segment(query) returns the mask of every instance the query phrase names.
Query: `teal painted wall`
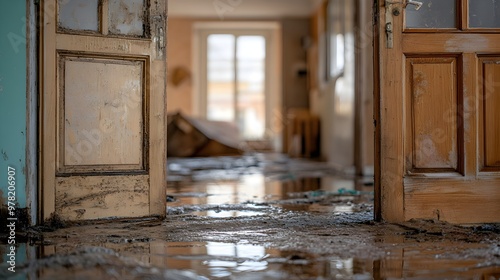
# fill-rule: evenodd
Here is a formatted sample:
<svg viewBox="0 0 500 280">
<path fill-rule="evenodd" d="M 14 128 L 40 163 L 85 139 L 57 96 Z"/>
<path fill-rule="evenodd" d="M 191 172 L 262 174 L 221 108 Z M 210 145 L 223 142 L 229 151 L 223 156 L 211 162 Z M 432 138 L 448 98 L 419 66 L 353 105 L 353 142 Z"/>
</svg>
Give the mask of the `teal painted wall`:
<svg viewBox="0 0 500 280">
<path fill-rule="evenodd" d="M 27 73 L 26 66 L 26 1 L 20 0 L 1 0 L 0 3 L 0 189 L 2 193 L 2 205 L 5 205 L 7 197 L 7 187 L 8 183 L 7 172 L 9 166 L 15 168 L 16 173 L 15 177 L 16 183 L 16 198 L 19 208 L 26 208 L 26 103 L 27 90 L 26 85 L 26 77 Z"/>
</svg>

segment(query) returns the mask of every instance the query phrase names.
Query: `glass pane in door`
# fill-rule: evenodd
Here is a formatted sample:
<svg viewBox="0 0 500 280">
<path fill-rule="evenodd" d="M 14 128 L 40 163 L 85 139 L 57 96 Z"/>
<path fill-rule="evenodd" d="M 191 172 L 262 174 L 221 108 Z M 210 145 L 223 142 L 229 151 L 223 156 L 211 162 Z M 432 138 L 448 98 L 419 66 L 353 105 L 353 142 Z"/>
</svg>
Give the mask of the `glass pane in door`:
<svg viewBox="0 0 500 280">
<path fill-rule="evenodd" d="M 500 0 L 469 0 L 469 27 L 482 28 L 500 28 Z"/>
<path fill-rule="evenodd" d="M 235 87 L 234 63 L 235 57 L 235 36 L 230 34 L 213 34 L 208 36 L 207 43 L 207 117 L 209 120 L 224 121 L 235 121 L 234 97 Z"/>
<path fill-rule="evenodd" d="M 112 34 L 126 35 L 133 36 L 143 36 L 144 32 L 144 26 L 143 22 L 146 15 L 146 11 L 144 5 L 144 0 L 109 0 L 109 32 Z"/>
<path fill-rule="evenodd" d="M 408 4 L 405 9 L 406 23 L 406 28 L 456 28 L 457 22 L 457 0 L 415 0 L 415 3 L 422 3 L 422 6 L 417 10 L 417 5 Z M 407 3 L 412 1 L 407 0 Z M 478 0 L 471 0 L 476 1 Z"/>
<path fill-rule="evenodd" d="M 266 42 L 264 36 L 239 36 L 237 39 L 237 95 L 237 120 L 240 131 L 245 139 L 260 139 L 264 137 L 265 129 L 265 70 Z"/>
<path fill-rule="evenodd" d="M 99 31 L 98 9 L 98 0 L 59 0 L 58 3 L 58 22 L 59 28 L 64 30 L 87 31 Z"/>
</svg>

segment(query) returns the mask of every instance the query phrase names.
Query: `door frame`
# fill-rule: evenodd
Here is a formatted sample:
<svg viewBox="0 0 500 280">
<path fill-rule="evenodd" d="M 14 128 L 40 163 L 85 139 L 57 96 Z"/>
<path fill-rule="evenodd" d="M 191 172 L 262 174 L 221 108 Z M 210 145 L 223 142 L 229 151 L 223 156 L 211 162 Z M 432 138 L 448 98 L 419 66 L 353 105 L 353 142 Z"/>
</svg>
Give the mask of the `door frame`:
<svg viewBox="0 0 500 280">
<path fill-rule="evenodd" d="M 373 79 L 373 108 L 374 130 L 374 217 L 376 221 L 382 221 L 382 214 L 381 205 L 382 201 L 381 188 L 381 146 L 380 103 L 380 67 L 379 65 L 380 61 L 379 56 L 380 50 L 380 41 L 379 34 L 381 17 L 380 19 L 379 2 L 384 0 L 373 0 L 373 23 Z"/>
<path fill-rule="evenodd" d="M 39 152 L 38 130 L 39 118 L 38 114 L 39 90 L 39 82 L 38 55 L 40 41 L 37 35 L 39 28 L 38 19 L 39 21 L 39 5 L 35 3 L 37 1 L 26 0 L 27 4 L 26 31 L 27 59 L 27 102 L 26 106 L 27 110 L 27 124 L 26 161 L 26 186 L 27 206 L 29 210 L 28 217 L 29 215 L 31 225 L 36 225 L 40 219 L 39 202 L 39 180 L 38 176 Z"/>
</svg>

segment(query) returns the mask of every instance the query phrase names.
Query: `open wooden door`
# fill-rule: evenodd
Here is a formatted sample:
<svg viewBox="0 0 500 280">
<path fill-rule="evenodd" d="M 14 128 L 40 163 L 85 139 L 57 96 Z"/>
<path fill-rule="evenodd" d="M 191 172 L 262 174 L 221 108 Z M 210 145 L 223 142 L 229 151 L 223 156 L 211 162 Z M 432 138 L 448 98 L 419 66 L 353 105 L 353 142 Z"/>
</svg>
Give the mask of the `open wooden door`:
<svg viewBox="0 0 500 280">
<path fill-rule="evenodd" d="M 376 71 L 376 122 L 376 218 L 392 222 L 398 222 L 415 218 L 434 219 L 457 223 L 479 223 L 500 222 L 500 1 L 451 0 L 391 1 L 377 0 L 376 5 L 375 59 Z"/>
<path fill-rule="evenodd" d="M 95 219 L 110 217 L 131 217 L 155 215 L 165 216 L 165 149 L 166 145 L 165 128 L 165 98 L 166 58 L 165 49 L 166 15 L 166 1 L 159 0 L 42 0 L 41 96 L 41 197 L 42 221 L 54 214 L 65 220 Z"/>
</svg>

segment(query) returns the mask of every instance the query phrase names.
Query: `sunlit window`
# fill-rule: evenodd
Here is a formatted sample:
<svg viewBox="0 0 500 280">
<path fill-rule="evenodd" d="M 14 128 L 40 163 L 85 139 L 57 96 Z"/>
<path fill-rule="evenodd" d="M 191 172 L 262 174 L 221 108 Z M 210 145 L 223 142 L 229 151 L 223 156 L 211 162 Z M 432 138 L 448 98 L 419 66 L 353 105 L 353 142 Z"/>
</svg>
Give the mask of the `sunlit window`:
<svg viewBox="0 0 500 280">
<path fill-rule="evenodd" d="M 208 36 L 207 53 L 207 117 L 209 120 L 226 121 L 234 121 L 235 115 L 234 104 L 235 98 L 234 94 L 235 68 L 235 54 L 234 50 L 235 40 L 235 36 L 228 34 L 213 34 Z"/>
<path fill-rule="evenodd" d="M 266 40 L 264 36 L 257 35 L 211 34 L 207 38 L 207 118 L 211 120 L 236 122 L 240 132 L 245 139 L 263 139 L 265 131 L 265 111 L 266 55 Z"/>
</svg>

